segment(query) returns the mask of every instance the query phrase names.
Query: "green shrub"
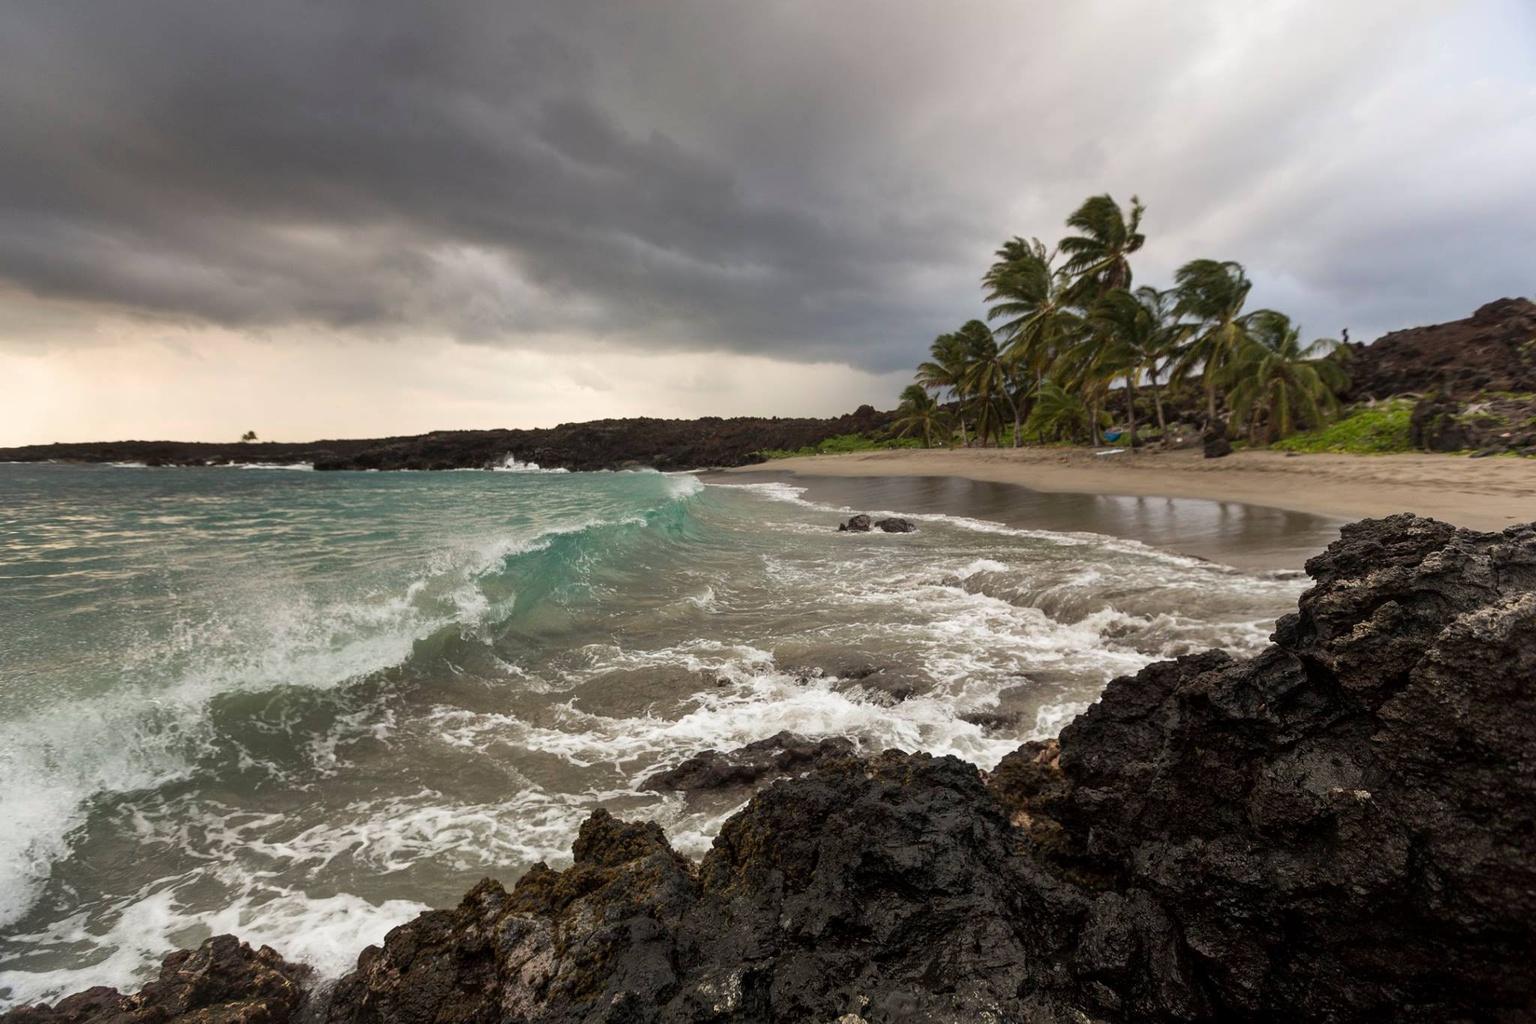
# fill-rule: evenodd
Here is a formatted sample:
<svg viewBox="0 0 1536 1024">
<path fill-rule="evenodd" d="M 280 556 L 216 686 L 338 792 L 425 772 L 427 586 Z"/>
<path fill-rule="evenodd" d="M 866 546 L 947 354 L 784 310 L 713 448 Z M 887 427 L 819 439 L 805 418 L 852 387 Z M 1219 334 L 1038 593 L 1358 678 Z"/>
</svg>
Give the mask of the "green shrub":
<svg viewBox="0 0 1536 1024">
<path fill-rule="evenodd" d="M 1343 418 L 1321 429 L 1296 434 L 1273 445 L 1275 450 L 1312 453 L 1329 452 L 1374 454 L 1412 451 L 1409 425 L 1414 402 L 1406 399 L 1393 399 L 1370 406 L 1358 406 L 1348 412 Z"/>
<path fill-rule="evenodd" d="M 826 438 L 817 443 L 796 450 L 776 449 L 763 450 L 757 453 L 768 460 L 828 454 L 841 454 L 891 449 L 922 447 L 922 439 L 915 437 L 876 439 L 864 434 L 850 433 Z"/>
</svg>

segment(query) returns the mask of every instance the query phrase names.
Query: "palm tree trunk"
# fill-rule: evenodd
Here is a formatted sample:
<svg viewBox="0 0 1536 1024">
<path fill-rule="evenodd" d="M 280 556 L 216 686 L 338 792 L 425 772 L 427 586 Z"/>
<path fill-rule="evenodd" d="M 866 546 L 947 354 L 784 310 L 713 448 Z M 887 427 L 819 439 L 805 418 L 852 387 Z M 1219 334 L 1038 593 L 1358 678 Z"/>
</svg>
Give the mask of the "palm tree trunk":
<svg viewBox="0 0 1536 1024">
<path fill-rule="evenodd" d="M 1008 387 L 1006 374 L 998 363 L 998 371 L 1003 377 L 1001 390 L 1010 407 L 1013 414 L 1014 425 L 1013 442 L 1012 446 L 1016 448 L 1020 446 L 1020 431 L 1021 423 L 1018 404 L 1010 392 Z"/>
<path fill-rule="evenodd" d="M 1137 440 L 1137 424 L 1135 403 L 1136 399 L 1136 391 L 1134 381 L 1129 375 L 1127 381 L 1127 392 L 1128 424 L 1129 438 L 1128 447 L 1134 450 Z"/>
<path fill-rule="evenodd" d="M 1167 430 L 1160 390 L 1155 375 L 1150 375 L 1151 386 L 1157 422 L 1160 435 L 1166 437 Z"/>
</svg>

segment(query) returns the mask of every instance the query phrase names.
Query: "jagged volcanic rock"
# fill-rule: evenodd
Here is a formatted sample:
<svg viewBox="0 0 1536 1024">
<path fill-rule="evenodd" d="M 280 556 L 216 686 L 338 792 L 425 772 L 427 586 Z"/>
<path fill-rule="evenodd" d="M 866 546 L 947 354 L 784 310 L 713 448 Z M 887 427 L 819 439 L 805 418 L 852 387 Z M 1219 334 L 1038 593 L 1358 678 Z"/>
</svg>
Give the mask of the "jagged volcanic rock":
<svg viewBox="0 0 1536 1024">
<path fill-rule="evenodd" d="M 54 1006 L 21 1007 L 0 1017 L 7 1024 L 233 1024 L 279 1024 L 294 1019 L 304 1005 L 310 968 L 286 962 L 268 946 L 256 951 L 233 936 L 223 935 L 208 939 L 197 950 L 172 952 L 164 961 L 158 978 L 130 997 L 106 986 L 93 988 L 63 999 Z"/>
<path fill-rule="evenodd" d="M 674 854 L 656 824 L 626 824 L 599 810 L 582 828 L 570 870 L 531 869 L 510 891 L 487 879 L 452 910 L 433 911 L 395 930 L 336 986 L 322 1012 L 328 1024 L 415 1024 L 429 1022 L 790 1022 L 1521 1021 L 1536 1019 L 1536 630 L 1536 525 L 1481 535 L 1407 515 L 1354 524 L 1306 567 L 1316 581 L 1261 654 L 1243 662 L 1216 651 L 1157 664 L 1111 683 L 1100 701 L 1053 741 L 1027 743 L 986 778 L 957 759 L 898 752 L 827 764 L 763 790 L 723 828 L 712 850 L 697 866 Z M 105 1015 L 24 1009 L 5 1021 L 107 1020 Z"/>
<path fill-rule="evenodd" d="M 1351 345 L 1349 398 L 1356 401 L 1405 393 L 1439 392 L 1464 398 L 1484 391 L 1523 392 L 1536 391 L 1536 304 L 1524 298 L 1506 298 L 1487 303 L 1466 319 L 1388 333 L 1369 345 Z"/>
<path fill-rule="evenodd" d="M 691 756 L 676 766 L 654 774 L 642 782 L 641 789 L 689 791 L 721 789 L 750 786 L 766 778 L 775 778 L 804 771 L 821 764 L 849 759 L 854 753 L 853 742 L 841 737 L 827 737 L 820 740 L 811 740 L 787 731 L 726 752 L 708 749 Z"/>
</svg>

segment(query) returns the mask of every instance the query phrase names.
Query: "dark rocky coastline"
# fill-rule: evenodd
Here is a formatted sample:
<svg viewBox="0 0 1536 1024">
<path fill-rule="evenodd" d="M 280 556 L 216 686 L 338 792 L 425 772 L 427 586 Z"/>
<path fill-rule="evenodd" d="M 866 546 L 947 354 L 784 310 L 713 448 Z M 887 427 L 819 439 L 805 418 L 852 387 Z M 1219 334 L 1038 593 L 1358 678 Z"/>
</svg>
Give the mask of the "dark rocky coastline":
<svg viewBox="0 0 1536 1024">
<path fill-rule="evenodd" d="M 599 810 L 583 825 L 569 870 L 534 867 L 510 889 L 488 878 L 453 908 L 425 913 L 361 954 L 356 970 L 330 987 L 301 992 L 302 970 L 224 937 L 168 959 L 161 979 L 132 997 L 101 989 L 3 1016 L 4 1024 L 324 1021 L 328 1024 L 425 1024 L 429 1022 L 735 1022 L 1528 1021 L 1536 1018 L 1536 525 L 1483 535 L 1403 514 L 1354 524 L 1306 567 L 1316 584 L 1276 626 L 1272 646 L 1245 662 L 1215 651 L 1161 663 L 1110 683 L 1101 700 L 1052 741 L 1027 743 L 986 776 L 957 759 L 891 752 L 861 760 L 840 746 L 800 750 L 785 736 L 736 758 L 715 754 L 690 761 L 701 779 L 742 783 L 800 769 L 757 793 L 696 865 L 673 852 L 656 824 L 622 822 Z"/>
<path fill-rule="evenodd" d="M 1465 400 L 1486 393 L 1527 393 L 1536 391 L 1536 303 L 1524 298 L 1503 298 L 1483 305 L 1466 319 L 1390 332 L 1368 345 L 1352 344 L 1348 367 L 1351 381 L 1350 400 L 1381 399 L 1404 393 L 1439 394 Z"/>
<path fill-rule="evenodd" d="M 834 436 L 853 433 L 879 434 L 888 430 L 896 415 L 865 406 L 837 418 L 709 417 L 692 420 L 642 418 L 602 420 L 523 430 L 440 431 L 421 435 L 378 439 L 329 440 L 301 443 L 219 443 L 151 441 L 67 443 L 0 449 L 0 461 L 33 462 L 140 462 L 153 466 L 201 466 L 233 463 L 312 464 L 318 470 L 437 470 L 493 467 L 510 457 L 544 467 L 576 471 L 609 470 L 643 466 L 665 471 L 737 466 L 762 461 L 761 450 L 794 450 Z"/>
</svg>

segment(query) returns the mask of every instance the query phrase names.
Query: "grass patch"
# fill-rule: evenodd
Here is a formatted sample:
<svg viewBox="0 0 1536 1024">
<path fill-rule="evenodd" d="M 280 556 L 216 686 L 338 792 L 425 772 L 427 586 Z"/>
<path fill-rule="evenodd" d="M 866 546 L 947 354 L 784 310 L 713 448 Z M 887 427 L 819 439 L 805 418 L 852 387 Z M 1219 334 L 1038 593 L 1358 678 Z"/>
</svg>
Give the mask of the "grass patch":
<svg viewBox="0 0 1536 1024">
<path fill-rule="evenodd" d="M 1378 454 L 1414 451 L 1410 438 L 1409 424 L 1414 401 L 1404 399 L 1393 399 L 1370 406 L 1355 407 L 1339 420 L 1323 428 L 1294 435 L 1271 446 L 1274 450 L 1311 453 L 1341 453 Z"/>
<path fill-rule="evenodd" d="M 871 451 L 922 447 L 922 440 L 918 437 L 876 439 L 864 434 L 853 433 L 828 437 L 817 443 L 794 450 L 780 449 L 762 449 L 758 454 L 768 460 L 829 454 L 842 454 Z"/>
</svg>

